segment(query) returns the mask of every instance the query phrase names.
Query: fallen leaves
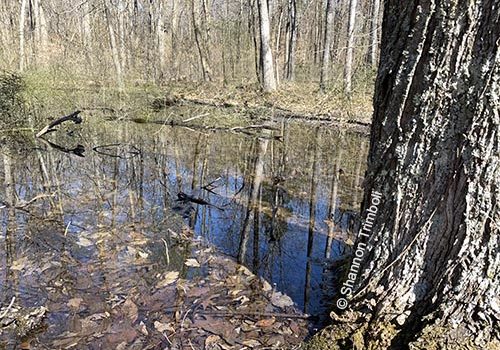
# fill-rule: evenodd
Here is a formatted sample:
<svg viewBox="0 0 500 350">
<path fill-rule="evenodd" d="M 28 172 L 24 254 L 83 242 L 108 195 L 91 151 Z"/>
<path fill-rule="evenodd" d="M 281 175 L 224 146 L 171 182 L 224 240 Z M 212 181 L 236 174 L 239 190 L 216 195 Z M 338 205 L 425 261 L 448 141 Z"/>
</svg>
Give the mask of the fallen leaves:
<svg viewBox="0 0 500 350">
<path fill-rule="evenodd" d="M 125 229 L 119 236 L 116 232 L 109 232 L 99 226 L 96 232 L 68 233 L 67 239 L 73 241 L 71 255 L 64 253 L 55 256 L 51 250 L 41 259 L 37 260 L 20 257 L 11 264 L 10 268 L 39 286 L 44 286 L 49 309 L 61 321 L 54 332 L 36 338 L 48 348 L 76 349 L 85 344 L 91 347 L 122 349 L 147 349 L 159 345 L 163 348 L 221 350 L 280 348 L 300 343 L 307 334 L 307 323 L 293 307 L 293 302 L 289 297 L 273 289 L 269 283 L 226 256 L 218 254 L 214 247 L 208 247 L 201 240 L 194 240 L 186 228 L 181 234 L 170 235 L 168 245 L 170 252 L 170 260 L 167 264 L 164 259 L 164 238 L 153 240 L 149 235 L 140 233 L 139 226 L 130 227 L 130 236 Z"/>
<path fill-rule="evenodd" d="M 185 265 L 189 267 L 193 267 L 198 268 L 201 266 L 199 262 L 195 259 L 194 258 L 190 258 L 185 261 Z"/>
<path fill-rule="evenodd" d="M 16 271 L 20 271 L 24 269 L 27 265 L 29 262 L 27 257 L 23 257 L 14 261 L 10 267 L 11 270 Z"/>
<path fill-rule="evenodd" d="M 83 247 L 89 247 L 95 244 L 94 243 L 94 242 L 89 239 L 86 238 L 82 236 L 81 235 L 76 243 L 80 246 Z"/>
<path fill-rule="evenodd" d="M 79 297 L 75 298 L 73 298 L 69 300 L 67 304 L 69 308 L 76 310 L 78 310 L 80 306 L 83 301 L 83 299 Z"/>
<path fill-rule="evenodd" d="M 280 308 L 284 308 L 293 305 L 293 300 L 288 296 L 279 292 L 273 292 L 271 299 L 271 303 L 275 306 Z"/>
<path fill-rule="evenodd" d="M 158 321 L 155 321 L 154 323 L 154 327 L 157 331 L 161 333 L 166 332 L 171 332 L 171 333 L 175 332 L 175 328 L 172 327 L 171 323 L 162 323 Z"/>
<path fill-rule="evenodd" d="M 271 326 L 275 323 L 276 319 L 273 317 L 272 318 L 264 319 L 260 320 L 254 324 L 258 327 L 262 327 L 266 328 Z"/>
<path fill-rule="evenodd" d="M 157 284 L 157 288 L 162 288 L 166 286 L 170 285 L 177 281 L 179 277 L 179 272 L 177 271 L 168 271 Z"/>
<path fill-rule="evenodd" d="M 138 308 L 136 304 L 130 299 L 127 299 L 123 305 L 122 306 L 122 311 L 129 320 L 133 323 L 137 320 L 138 316 Z"/>
</svg>

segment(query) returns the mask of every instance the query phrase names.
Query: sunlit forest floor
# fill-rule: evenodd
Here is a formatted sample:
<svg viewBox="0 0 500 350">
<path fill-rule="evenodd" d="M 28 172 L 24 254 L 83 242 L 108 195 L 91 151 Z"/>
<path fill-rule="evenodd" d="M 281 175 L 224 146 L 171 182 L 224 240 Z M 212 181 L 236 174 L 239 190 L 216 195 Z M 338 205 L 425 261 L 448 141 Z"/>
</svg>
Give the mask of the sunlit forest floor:
<svg viewBox="0 0 500 350">
<path fill-rule="evenodd" d="M 64 110 L 87 108 L 119 113 L 115 116 L 121 119 L 140 118 L 147 119 L 159 109 L 170 106 L 164 100 L 181 102 L 177 106 L 196 101 L 188 107 L 214 107 L 214 109 L 205 112 L 208 118 L 195 118 L 201 121 L 215 124 L 224 123 L 238 126 L 241 120 L 258 114 L 260 118 L 264 117 L 269 118 L 277 111 L 284 111 L 288 115 L 305 119 L 329 121 L 329 119 L 358 121 L 364 123 L 370 123 L 372 109 L 373 77 L 359 79 L 351 96 L 347 97 L 343 92 L 341 84 L 333 84 L 324 93 L 319 91 L 318 84 L 314 82 L 283 82 L 277 91 L 269 94 L 262 93 L 256 82 L 236 83 L 189 81 L 160 82 L 156 83 L 133 80 L 127 82 L 121 92 L 113 81 L 89 79 L 85 77 L 62 74 L 57 71 L 47 70 L 28 72 L 24 76 L 27 92 L 31 100 L 41 103 L 57 104 Z M 228 107 L 232 108 L 236 119 L 228 121 L 226 111 L 223 112 L 224 118 L 218 118 L 217 113 Z M 181 121 L 193 116 L 181 116 Z M 170 115 L 174 120 L 176 116 Z"/>
</svg>

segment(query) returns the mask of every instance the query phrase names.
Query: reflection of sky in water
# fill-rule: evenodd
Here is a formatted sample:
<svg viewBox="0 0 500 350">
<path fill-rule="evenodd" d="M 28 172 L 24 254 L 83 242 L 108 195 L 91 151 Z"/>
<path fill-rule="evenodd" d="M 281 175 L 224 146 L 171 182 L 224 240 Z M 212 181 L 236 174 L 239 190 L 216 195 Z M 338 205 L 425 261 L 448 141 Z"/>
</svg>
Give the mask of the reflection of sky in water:
<svg viewBox="0 0 500 350">
<path fill-rule="evenodd" d="M 330 184 L 332 175 L 328 176 L 322 169 L 327 169 L 331 172 L 333 160 L 322 158 L 318 159 L 319 175 L 315 182 L 316 199 L 314 205 L 315 218 L 312 249 L 308 253 L 309 218 L 310 212 L 310 171 L 304 171 L 304 176 L 299 175 L 296 180 L 303 185 L 304 190 L 298 198 L 288 191 L 288 184 L 285 180 L 281 185 L 284 217 L 278 218 L 274 224 L 275 239 L 271 239 L 272 213 L 268 208 L 272 205 L 274 193 L 269 182 L 272 182 L 270 145 L 263 159 L 264 163 L 263 180 L 258 197 L 267 209 L 260 211 L 257 222 L 251 215 L 247 228 L 249 237 L 246 243 L 245 265 L 275 284 L 278 289 L 289 294 L 298 305 L 312 314 L 321 313 L 323 300 L 328 300 L 328 295 L 334 287 L 327 285 L 333 281 L 325 269 L 325 257 L 328 229 Z M 218 246 L 222 251 L 234 257 L 238 257 L 251 188 L 252 176 L 245 178 L 245 173 L 232 163 L 225 163 L 224 173 L 214 174 L 205 178 L 204 184 L 211 182 L 218 176 L 223 177 L 217 182 L 219 186 L 214 190 L 215 194 L 199 189 L 199 184 L 191 189 L 192 172 L 186 168 L 177 169 L 177 175 L 171 172 L 168 179 L 173 197 L 178 190 L 196 195 L 217 206 L 225 206 L 245 184 L 243 190 L 236 196 L 239 200 L 225 207 L 223 211 L 210 206 L 198 206 L 193 219 L 185 221 L 195 223 L 194 228 L 196 233 Z M 340 240 L 334 239 L 329 241 L 331 250 L 330 259 L 345 254 L 346 245 Z M 350 216 L 341 214 L 337 207 L 336 219 L 340 221 L 336 230 L 346 229 Z M 356 156 L 365 155 L 358 144 L 353 144 L 353 151 Z M 313 158 L 313 154 L 299 154 L 305 163 L 305 168 L 310 168 L 307 157 Z M 352 168 L 343 171 L 354 172 L 356 163 L 363 162 L 363 158 L 354 161 Z M 179 173 L 182 178 L 182 186 L 177 186 Z M 330 138 L 325 141 L 332 144 L 339 140 Z M 167 165 L 171 169 L 175 167 L 174 160 Z M 336 204 L 344 204 L 336 198 Z M 275 147 L 280 147 L 281 143 L 276 143 Z M 252 160 L 247 167 L 252 168 Z M 310 281 L 306 276 L 308 270 Z M 350 167 L 344 163 L 342 167 Z M 305 298 L 309 299 L 306 306 Z M 202 171 L 197 167 L 196 172 Z M 224 137 L 224 133 L 217 136 Z M 360 143 L 362 139 L 355 139 Z"/>
<path fill-rule="evenodd" d="M 152 136 L 156 128 L 143 125 L 109 123 L 105 129 L 89 127 L 85 158 L 80 158 L 49 149 L 53 156 L 52 163 L 61 178 L 61 188 L 66 204 L 64 221 L 72 224 L 67 234 L 77 239 L 101 225 L 105 229 L 113 223 L 139 224 L 144 231 L 164 231 L 171 225 L 166 213 L 180 203 L 176 201 L 178 191 L 194 195 L 218 206 L 224 206 L 224 211 L 211 206 L 193 205 L 195 209 L 194 231 L 234 258 L 239 255 L 241 235 L 247 213 L 253 178 L 253 170 L 259 149 L 257 139 L 223 132 L 206 136 L 187 130 L 166 128 L 160 136 Z M 327 129 L 320 132 L 321 139 L 316 139 L 314 130 L 303 125 L 291 124 L 283 142 L 269 141 L 265 154 L 260 154 L 263 165 L 262 181 L 257 196 L 257 207 L 262 209 L 257 216 L 257 221 L 251 214 L 248 220 L 245 265 L 266 278 L 280 290 L 290 295 L 300 307 L 304 308 L 306 294 L 308 299 L 307 312 L 314 314 L 321 311 L 320 301 L 328 297 L 332 279 L 325 273 L 324 260 L 328 237 L 329 206 L 335 159 L 342 147 L 343 155 L 339 165 L 347 175 L 340 178 L 338 195 L 335 201 L 346 212 L 357 209 L 353 204 L 353 189 L 356 183 L 355 176 L 363 174 L 366 144 L 363 139 L 352 135 L 342 135 Z M 142 156 L 127 159 L 111 158 L 92 152 L 93 145 L 128 141 L 142 151 Z M 42 188 L 36 177 L 21 176 L 22 185 L 16 186 L 16 194 L 21 198 L 30 198 Z M 308 253 L 311 178 L 313 173 L 315 190 L 313 244 Z M 81 248 L 70 251 L 80 261 L 98 258 L 100 251 Z M 330 259 L 343 254 L 345 247 L 342 240 L 332 239 Z M 117 254 L 116 268 L 127 270 L 125 250 Z M 213 194 L 199 188 L 220 177 Z M 335 231 L 346 231 L 349 215 L 344 215 Z M 272 180 L 278 175 L 284 178 L 280 183 L 279 196 L 275 197 L 277 189 Z M 34 159 L 26 167 L 34 173 L 39 170 Z M 273 205 L 282 207 L 272 224 Z M 73 271 L 72 279 L 77 281 L 78 271 Z M 312 171 L 314 158 L 317 171 Z M 155 248 L 160 256 L 161 246 Z M 336 218 L 341 218 L 337 207 Z M 4 218 L 2 232 L 6 230 Z M 243 190 L 235 196 L 244 184 Z M 271 238 L 271 228 L 275 233 Z"/>
</svg>

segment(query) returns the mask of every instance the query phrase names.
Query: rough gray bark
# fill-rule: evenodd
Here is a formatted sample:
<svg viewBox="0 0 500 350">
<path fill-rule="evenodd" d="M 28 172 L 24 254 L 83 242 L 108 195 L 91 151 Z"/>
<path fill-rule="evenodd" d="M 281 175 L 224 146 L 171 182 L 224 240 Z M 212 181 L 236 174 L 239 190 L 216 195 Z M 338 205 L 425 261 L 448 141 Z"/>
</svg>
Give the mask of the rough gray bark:
<svg viewBox="0 0 500 350">
<path fill-rule="evenodd" d="M 351 82 L 352 78 L 352 66 L 353 62 L 354 40 L 355 42 L 354 33 L 356 17 L 357 0 L 350 0 L 349 11 L 348 29 L 347 38 L 347 46 L 345 62 L 344 69 L 344 90 L 347 95 L 351 94 L 352 84 Z"/>
<path fill-rule="evenodd" d="M 324 36 L 324 48 L 322 57 L 322 61 L 320 75 L 320 90 L 324 93 L 326 83 L 327 83 L 329 76 L 330 50 L 332 42 L 332 33 L 334 18 L 334 0 L 327 0 L 326 10 L 326 14 Z"/>
<path fill-rule="evenodd" d="M 276 90 L 276 82 L 274 72 L 273 60 L 271 48 L 271 43 L 270 26 L 268 8 L 267 0 L 258 0 L 259 11 L 260 21 L 260 37 L 261 59 L 261 65 L 263 90 L 266 92 L 270 92 Z"/>
<path fill-rule="evenodd" d="M 341 325 L 356 349 L 496 349 L 500 347 L 500 236 L 499 232 L 500 176 L 500 0 L 403 2 L 390 0 L 385 3 L 380 65 L 376 86 L 371 141 L 362 214 L 366 221 L 371 192 L 376 191 L 384 194 L 371 231 L 359 236 L 356 250 L 363 242 L 368 246 L 362 259 L 357 290 L 352 297 L 350 310 L 336 320 L 358 320 L 358 326 Z"/>
</svg>

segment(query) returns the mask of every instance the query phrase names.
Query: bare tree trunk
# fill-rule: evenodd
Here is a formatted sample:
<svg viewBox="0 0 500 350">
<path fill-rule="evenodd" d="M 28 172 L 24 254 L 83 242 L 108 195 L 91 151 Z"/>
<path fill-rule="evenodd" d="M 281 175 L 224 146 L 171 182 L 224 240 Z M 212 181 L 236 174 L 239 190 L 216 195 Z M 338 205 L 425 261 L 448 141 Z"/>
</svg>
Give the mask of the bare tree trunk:
<svg viewBox="0 0 500 350">
<path fill-rule="evenodd" d="M 23 72 L 25 68 L 25 35 L 24 30 L 26 19 L 26 14 L 27 0 L 21 0 L 20 10 L 19 15 L 19 27 L 18 31 L 19 37 L 19 69 L 22 73 Z"/>
<path fill-rule="evenodd" d="M 125 74 L 127 65 L 126 42 L 125 21 L 125 17 L 124 19 L 126 9 L 126 5 L 120 0 L 118 3 L 118 18 L 119 40 L 119 54 L 122 74 Z"/>
<path fill-rule="evenodd" d="M 264 174 L 264 163 L 269 141 L 268 139 L 258 139 L 255 149 L 255 155 L 253 171 L 253 177 L 252 186 L 250 190 L 246 211 L 245 218 L 242 225 L 241 235 L 238 252 L 238 263 L 245 263 L 245 258 L 250 236 L 249 225 L 253 214 L 258 213 L 254 209 L 258 204 L 258 198 Z"/>
<path fill-rule="evenodd" d="M 295 79 L 295 55 L 297 39 L 297 7 L 296 0 L 289 0 L 289 12 L 287 28 L 288 36 L 286 55 L 285 75 L 285 79 L 292 81 Z"/>
<path fill-rule="evenodd" d="M 158 4 L 157 13 L 157 24 L 156 28 L 157 36 L 157 40 L 158 54 L 159 64 L 160 76 L 163 77 L 166 71 L 166 41 L 164 17 L 164 8 L 163 3 L 161 0 Z"/>
<path fill-rule="evenodd" d="M 115 67 L 117 81 L 119 89 L 121 90 L 123 89 L 123 85 L 122 66 L 120 60 L 120 56 L 119 51 L 117 46 L 116 37 L 113 26 L 111 20 L 111 16 L 107 2 L 105 4 L 105 14 L 110 41 L 110 45 L 112 53 L 113 62 Z"/>
<path fill-rule="evenodd" d="M 259 52 L 259 49 L 257 41 L 258 35 L 256 27 L 256 15 L 254 9 L 254 5 L 257 0 L 249 0 L 249 5 L 251 12 L 249 19 L 249 25 L 251 28 L 253 36 L 252 41 L 254 50 L 254 54 L 255 72 L 257 76 L 258 81 L 263 84 L 262 80 L 261 63 L 261 58 L 262 52 Z"/>
<path fill-rule="evenodd" d="M 348 31 L 347 36 L 347 47 L 345 64 L 344 69 L 344 90 L 347 95 L 351 94 L 352 86 L 351 88 L 352 72 L 353 57 L 354 43 L 354 34 L 356 15 L 357 0 L 350 0 L 349 13 Z"/>
<path fill-rule="evenodd" d="M 324 45 L 320 75 L 320 90 L 324 93 L 326 83 L 328 82 L 329 77 L 329 73 L 330 53 L 332 33 L 334 18 L 334 0 L 327 0 L 326 8 L 326 12 L 324 36 Z"/>
<path fill-rule="evenodd" d="M 40 13 L 39 8 L 40 10 L 39 0 L 33 0 L 33 5 L 32 3 L 33 8 L 32 13 L 34 24 L 33 38 L 34 40 L 34 53 L 35 63 L 36 61 L 37 65 L 42 57 L 41 52 L 41 44 L 40 21 Z"/>
<path fill-rule="evenodd" d="M 178 70 L 177 57 L 178 56 L 177 49 L 178 44 L 177 43 L 177 30 L 179 18 L 178 9 L 176 5 L 176 0 L 172 0 L 171 20 L 170 29 L 171 33 L 170 38 L 171 36 L 170 51 L 170 57 L 171 77 L 177 78 L 178 74 Z"/>
<path fill-rule="evenodd" d="M 500 2 L 487 0 L 471 1 L 445 1 L 422 3 L 387 0 L 385 4 L 379 70 L 374 101 L 374 113 L 362 211 L 364 220 L 358 238 L 348 280 L 343 284 L 347 289 L 342 292 L 351 302 L 347 312 L 336 318 L 341 324 L 333 328 L 331 334 L 339 334 L 335 329 L 345 329 L 345 322 L 353 322 L 343 341 L 352 341 L 353 349 L 497 349 L 500 345 L 500 260 L 498 252 L 500 248 L 500 114 L 500 53 L 498 42 L 500 35 Z"/>
<path fill-rule="evenodd" d="M 85 49 L 85 53 L 88 62 L 91 68 L 93 66 L 92 43 L 91 19 L 89 2 L 87 1 L 83 3 L 82 27 L 82 31 L 83 45 Z"/>
<path fill-rule="evenodd" d="M 195 40 L 199 55 L 201 68 L 202 72 L 203 80 L 208 81 L 212 81 L 212 72 L 209 63 L 207 59 L 203 41 L 202 33 L 200 28 L 200 24 L 198 22 L 196 18 L 197 17 L 196 13 L 195 0 L 191 0 L 191 5 L 192 23 L 194 32 Z"/>
<path fill-rule="evenodd" d="M 276 84 L 279 85 L 280 78 L 279 67 L 279 58 L 280 54 L 281 38 L 282 27 L 283 17 L 283 9 L 280 5 L 280 11 L 277 28 L 276 29 L 275 49 L 274 60 L 275 78 Z"/>
<path fill-rule="evenodd" d="M 45 13 L 45 11 L 42 5 L 42 1 L 38 0 L 38 6 L 39 22 L 38 26 L 40 34 L 40 44 L 42 48 L 42 52 L 45 53 L 49 43 L 48 29 L 47 20 Z"/>
<path fill-rule="evenodd" d="M 379 25 L 380 5 L 380 0 L 372 0 L 372 12 L 370 24 L 371 24 L 370 29 L 370 35 L 369 58 L 369 63 L 372 68 L 376 68 L 377 61 L 378 43 L 378 29 Z"/>
<path fill-rule="evenodd" d="M 276 90 L 276 82 L 274 73 L 273 60 L 271 46 L 270 26 L 268 8 L 267 0 L 258 0 L 260 21 L 260 34 L 261 62 L 262 78 L 263 90 L 266 92 L 270 92 Z"/>
</svg>

